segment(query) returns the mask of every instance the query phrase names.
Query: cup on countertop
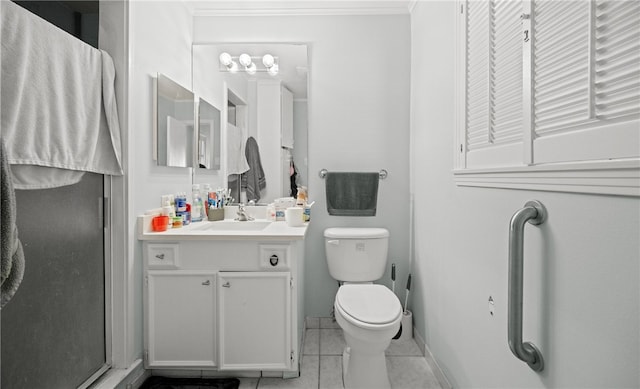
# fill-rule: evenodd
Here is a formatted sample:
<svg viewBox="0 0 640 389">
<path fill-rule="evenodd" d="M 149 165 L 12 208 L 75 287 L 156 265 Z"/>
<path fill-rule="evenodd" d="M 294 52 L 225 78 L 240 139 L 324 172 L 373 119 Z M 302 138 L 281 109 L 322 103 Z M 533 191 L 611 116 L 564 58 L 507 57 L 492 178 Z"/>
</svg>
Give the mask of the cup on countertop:
<svg viewBox="0 0 640 389">
<path fill-rule="evenodd" d="M 300 207 L 288 207 L 285 211 L 285 220 L 288 226 L 293 227 L 304 226 L 304 209 Z"/>
</svg>

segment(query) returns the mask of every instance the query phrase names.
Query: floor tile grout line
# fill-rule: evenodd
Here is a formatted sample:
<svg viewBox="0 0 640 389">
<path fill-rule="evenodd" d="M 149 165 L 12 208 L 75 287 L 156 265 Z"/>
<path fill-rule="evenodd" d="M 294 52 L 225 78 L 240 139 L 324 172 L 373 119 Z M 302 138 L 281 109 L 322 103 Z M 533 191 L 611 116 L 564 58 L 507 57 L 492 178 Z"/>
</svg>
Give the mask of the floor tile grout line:
<svg viewBox="0 0 640 389">
<path fill-rule="evenodd" d="M 320 389 L 320 385 L 321 363 L 321 355 L 320 350 L 322 331 L 319 330 L 321 329 L 318 329 L 318 373 L 317 388 Z M 320 328 L 320 323 L 318 323 L 319 325 Z"/>
</svg>

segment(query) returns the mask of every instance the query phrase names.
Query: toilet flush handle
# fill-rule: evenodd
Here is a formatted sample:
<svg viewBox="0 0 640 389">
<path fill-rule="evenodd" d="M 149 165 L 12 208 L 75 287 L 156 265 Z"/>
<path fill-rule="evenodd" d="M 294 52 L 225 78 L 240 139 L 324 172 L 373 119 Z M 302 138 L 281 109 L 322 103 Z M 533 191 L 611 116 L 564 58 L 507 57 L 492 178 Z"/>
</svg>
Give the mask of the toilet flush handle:
<svg viewBox="0 0 640 389">
<path fill-rule="evenodd" d="M 333 245 L 339 245 L 339 242 L 341 241 L 337 240 L 328 240 L 327 243 Z"/>
</svg>

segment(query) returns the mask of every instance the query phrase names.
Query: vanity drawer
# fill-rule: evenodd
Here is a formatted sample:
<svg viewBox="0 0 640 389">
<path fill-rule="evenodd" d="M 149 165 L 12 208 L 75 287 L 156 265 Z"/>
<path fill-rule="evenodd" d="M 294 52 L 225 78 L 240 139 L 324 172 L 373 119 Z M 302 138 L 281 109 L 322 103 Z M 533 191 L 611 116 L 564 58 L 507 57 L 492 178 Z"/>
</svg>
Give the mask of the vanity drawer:
<svg viewBox="0 0 640 389">
<path fill-rule="evenodd" d="M 179 244 L 147 244 L 147 263 L 149 269 L 177 269 L 180 263 L 179 258 Z"/>
</svg>

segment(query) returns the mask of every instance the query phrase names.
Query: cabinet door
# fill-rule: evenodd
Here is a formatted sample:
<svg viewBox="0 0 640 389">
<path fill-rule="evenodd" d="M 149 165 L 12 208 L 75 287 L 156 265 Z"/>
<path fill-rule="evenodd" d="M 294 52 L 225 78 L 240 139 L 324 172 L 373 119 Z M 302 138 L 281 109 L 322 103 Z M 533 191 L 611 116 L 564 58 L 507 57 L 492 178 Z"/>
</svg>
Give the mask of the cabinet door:
<svg viewBox="0 0 640 389">
<path fill-rule="evenodd" d="M 291 340 L 291 278 L 289 272 L 219 272 L 218 276 L 219 314 L 220 320 L 219 369 L 235 370 L 244 369 L 281 370 L 290 368 L 292 355 Z"/>
<path fill-rule="evenodd" d="M 215 272 L 181 271 L 160 271 L 148 271 L 147 286 L 147 367 L 210 367 L 215 366 Z"/>
</svg>

